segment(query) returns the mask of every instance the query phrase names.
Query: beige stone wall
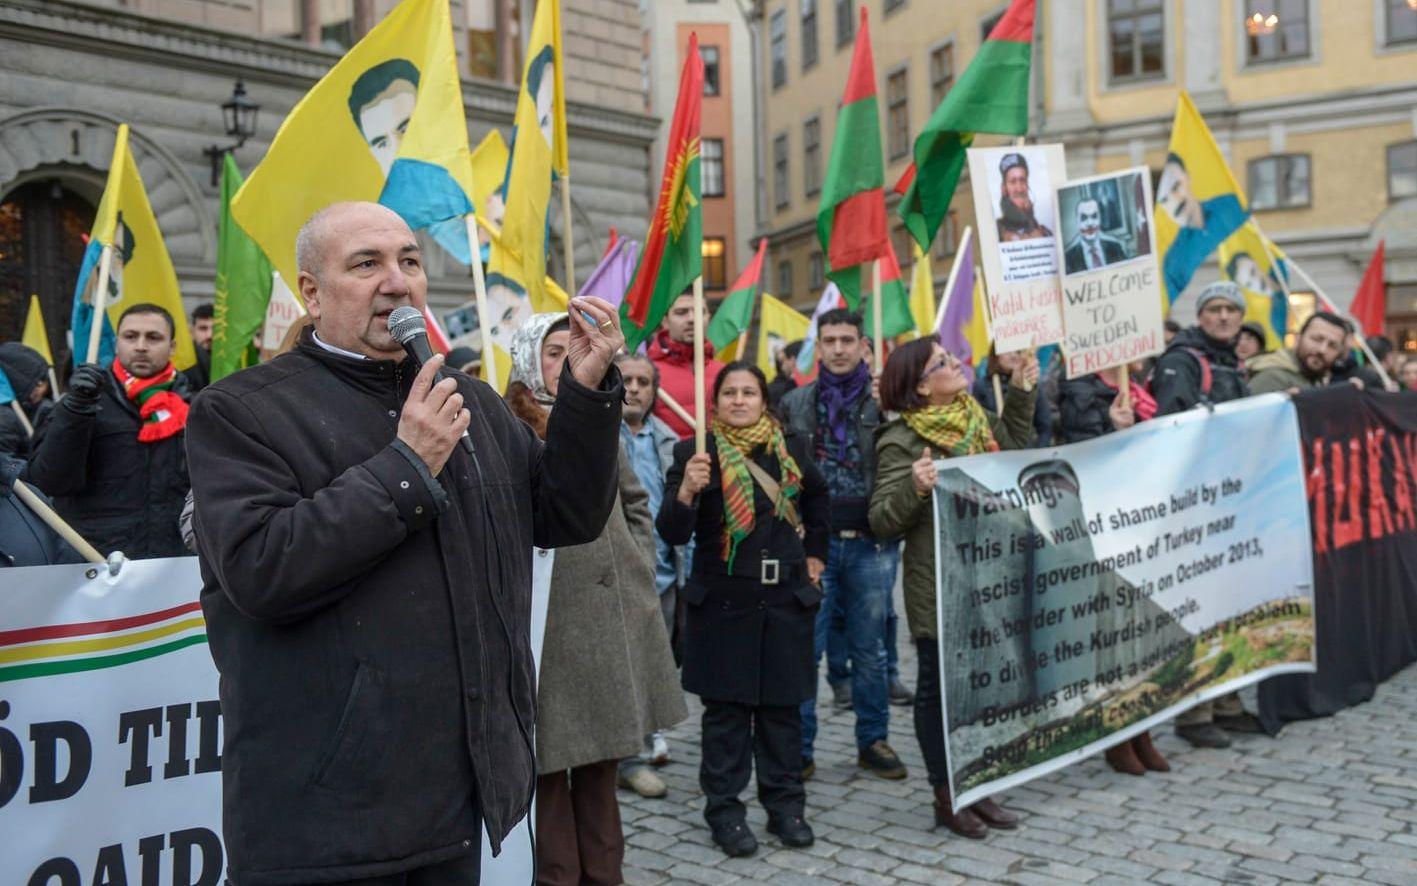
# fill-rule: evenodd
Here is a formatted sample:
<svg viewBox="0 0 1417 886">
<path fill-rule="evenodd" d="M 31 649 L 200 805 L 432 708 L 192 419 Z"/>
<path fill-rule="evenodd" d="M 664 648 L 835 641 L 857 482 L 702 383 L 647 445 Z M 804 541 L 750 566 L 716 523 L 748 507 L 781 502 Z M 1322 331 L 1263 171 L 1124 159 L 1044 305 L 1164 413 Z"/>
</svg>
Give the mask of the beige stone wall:
<svg viewBox="0 0 1417 886">
<path fill-rule="evenodd" d="M 569 99 L 629 112 L 642 112 L 644 108 L 640 71 L 642 44 L 638 0 L 562 0 L 563 47 L 568 72 L 567 93 Z"/>
</svg>

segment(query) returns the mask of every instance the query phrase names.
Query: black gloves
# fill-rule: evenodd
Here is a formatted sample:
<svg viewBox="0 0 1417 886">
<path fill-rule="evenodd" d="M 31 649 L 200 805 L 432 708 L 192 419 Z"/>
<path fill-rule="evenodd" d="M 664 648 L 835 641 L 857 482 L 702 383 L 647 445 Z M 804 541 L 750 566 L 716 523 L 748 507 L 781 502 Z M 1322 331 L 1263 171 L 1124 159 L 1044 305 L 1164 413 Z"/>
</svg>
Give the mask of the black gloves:
<svg viewBox="0 0 1417 886">
<path fill-rule="evenodd" d="M 70 376 L 68 394 L 64 397 L 64 402 L 70 410 L 78 414 L 91 415 L 96 413 L 100 391 L 104 380 L 105 370 L 97 364 L 86 363 L 78 366 Z"/>
</svg>

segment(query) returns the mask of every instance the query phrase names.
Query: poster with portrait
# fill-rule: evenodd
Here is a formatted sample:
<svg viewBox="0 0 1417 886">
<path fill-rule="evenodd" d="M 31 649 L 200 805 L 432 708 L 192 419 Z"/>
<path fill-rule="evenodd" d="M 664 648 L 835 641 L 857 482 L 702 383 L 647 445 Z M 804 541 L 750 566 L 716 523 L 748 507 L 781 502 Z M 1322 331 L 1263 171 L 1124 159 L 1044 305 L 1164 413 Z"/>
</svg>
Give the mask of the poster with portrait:
<svg viewBox="0 0 1417 886">
<path fill-rule="evenodd" d="M 1141 166 L 1064 183 L 1057 187 L 1055 203 L 1060 221 L 1055 236 L 1056 250 L 1062 273 L 1062 315 L 1065 334 L 1061 343 L 1069 379 L 1124 365 L 1162 352 L 1164 348 L 1162 300 L 1163 283 L 1155 251 L 1151 217 L 1152 195 L 1148 168 Z"/>
<path fill-rule="evenodd" d="M 996 351 L 1003 353 L 1055 343 L 1062 338 L 1059 268 L 1053 240 L 1058 226 L 1054 186 L 1066 177 L 1063 145 L 1030 145 L 969 149 L 967 153 L 977 217 L 980 248 Z"/>
</svg>

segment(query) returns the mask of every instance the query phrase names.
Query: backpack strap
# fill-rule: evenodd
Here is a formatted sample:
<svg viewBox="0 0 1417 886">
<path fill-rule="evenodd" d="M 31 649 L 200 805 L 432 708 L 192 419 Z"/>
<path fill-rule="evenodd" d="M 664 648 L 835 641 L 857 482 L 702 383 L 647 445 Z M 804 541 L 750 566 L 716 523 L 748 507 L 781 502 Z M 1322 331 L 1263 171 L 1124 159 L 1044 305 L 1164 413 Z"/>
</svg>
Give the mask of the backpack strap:
<svg viewBox="0 0 1417 886">
<path fill-rule="evenodd" d="M 780 484 L 752 459 L 745 457 L 744 461 L 751 475 L 772 502 L 776 505 L 781 495 L 781 489 Z M 794 504 L 790 499 L 783 498 L 781 503 L 783 512 L 782 516 L 794 530 L 801 528 L 801 518 Z"/>
<path fill-rule="evenodd" d="M 1201 373 L 1201 397 L 1209 398 L 1213 384 L 1213 374 L 1211 366 L 1206 356 L 1201 350 L 1189 346 L 1182 349 L 1189 353 L 1197 360 Z"/>
</svg>

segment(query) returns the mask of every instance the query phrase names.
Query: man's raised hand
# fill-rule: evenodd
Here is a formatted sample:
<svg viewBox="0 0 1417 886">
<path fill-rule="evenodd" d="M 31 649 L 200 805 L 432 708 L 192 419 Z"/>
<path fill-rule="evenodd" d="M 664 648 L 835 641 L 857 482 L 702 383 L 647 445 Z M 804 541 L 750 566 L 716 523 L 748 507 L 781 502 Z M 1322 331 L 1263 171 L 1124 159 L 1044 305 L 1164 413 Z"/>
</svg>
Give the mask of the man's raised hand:
<svg viewBox="0 0 1417 886">
<path fill-rule="evenodd" d="M 457 383 L 452 377 L 435 382 L 436 376 L 444 361 L 442 354 L 436 354 L 420 370 L 405 401 L 396 436 L 420 457 L 433 475 L 439 474 L 470 422 L 470 412 L 463 407 L 463 396 L 456 391 Z"/>
<path fill-rule="evenodd" d="M 620 324 L 618 311 L 607 302 L 597 297 L 573 297 L 568 304 L 571 327 L 566 360 L 572 374 L 579 383 L 588 388 L 595 389 L 599 387 L 609 369 L 616 354 L 624 348 L 625 340 Z"/>
</svg>

